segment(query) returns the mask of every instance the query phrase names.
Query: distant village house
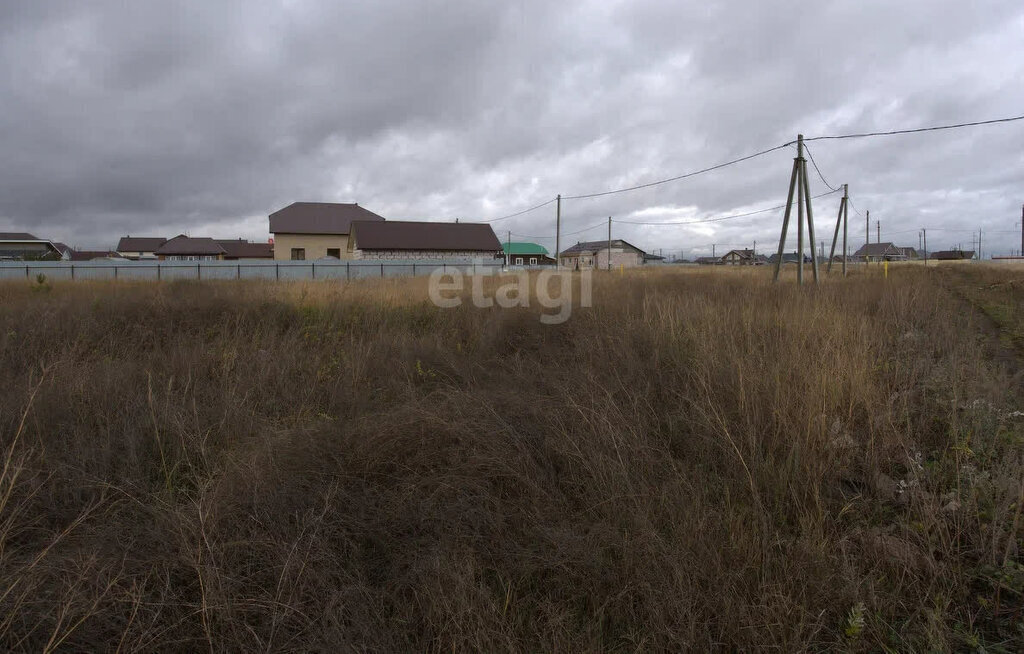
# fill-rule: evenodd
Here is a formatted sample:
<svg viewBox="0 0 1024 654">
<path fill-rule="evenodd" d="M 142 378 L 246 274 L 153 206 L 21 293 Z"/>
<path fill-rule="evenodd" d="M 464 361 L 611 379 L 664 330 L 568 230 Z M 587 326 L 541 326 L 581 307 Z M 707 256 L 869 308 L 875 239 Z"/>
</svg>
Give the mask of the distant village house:
<svg viewBox="0 0 1024 654">
<path fill-rule="evenodd" d="M 908 258 L 903 248 L 898 247 L 890 242 L 882 242 L 880 243 L 869 243 L 862 246 L 854 253 L 853 257 L 857 260 L 867 262 L 894 261 L 902 261 Z"/>
<path fill-rule="evenodd" d="M 514 266 L 555 265 L 555 259 L 549 255 L 548 249 L 538 244 L 530 242 L 507 242 L 502 244 L 503 250 L 509 264 Z"/>
<path fill-rule="evenodd" d="M 308 260 L 329 257 L 337 259 L 352 258 L 353 249 L 349 243 L 351 226 L 354 221 L 373 222 L 384 222 L 384 218 L 356 204 L 308 202 L 296 202 L 269 215 L 269 229 L 273 237 L 274 247 L 274 258 L 278 260 Z"/>
<path fill-rule="evenodd" d="M 609 260 L 612 268 L 625 267 L 636 267 L 644 264 L 646 252 L 621 239 L 615 239 L 610 242 L 606 240 L 600 241 L 580 242 L 565 250 L 560 255 L 561 266 L 572 269 L 580 270 L 597 268 L 602 269 L 609 267 Z"/>
<path fill-rule="evenodd" d="M 167 242 L 167 239 L 162 237 L 133 237 L 129 235 L 121 238 L 116 249 L 117 253 L 122 257 L 133 260 L 157 259 L 156 251 Z"/>
<path fill-rule="evenodd" d="M 732 250 L 721 257 L 722 263 L 726 265 L 764 265 L 768 263 L 768 259 L 763 255 L 758 255 L 751 249 L 739 249 L 737 250 Z"/>
<path fill-rule="evenodd" d="M 46 239 L 40 239 L 29 233 L 15 232 L 0 232 L 0 260 L 45 261 L 57 261 L 63 259 L 63 254 L 54 243 Z"/>
<path fill-rule="evenodd" d="M 931 254 L 929 257 L 939 261 L 952 261 L 973 260 L 975 257 L 975 251 L 968 251 L 957 249 L 952 250 L 937 251 Z"/>
</svg>

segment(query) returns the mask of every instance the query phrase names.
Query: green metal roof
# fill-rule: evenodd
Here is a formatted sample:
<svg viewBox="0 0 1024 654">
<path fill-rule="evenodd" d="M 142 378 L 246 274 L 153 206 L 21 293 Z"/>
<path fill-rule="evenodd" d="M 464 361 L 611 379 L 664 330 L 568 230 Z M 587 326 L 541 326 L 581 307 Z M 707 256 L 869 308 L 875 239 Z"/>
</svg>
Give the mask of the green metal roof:
<svg viewBox="0 0 1024 654">
<path fill-rule="evenodd" d="M 506 254 L 515 255 L 548 255 L 548 250 L 544 247 L 538 244 L 530 242 L 503 242 L 502 245 Z"/>
</svg>

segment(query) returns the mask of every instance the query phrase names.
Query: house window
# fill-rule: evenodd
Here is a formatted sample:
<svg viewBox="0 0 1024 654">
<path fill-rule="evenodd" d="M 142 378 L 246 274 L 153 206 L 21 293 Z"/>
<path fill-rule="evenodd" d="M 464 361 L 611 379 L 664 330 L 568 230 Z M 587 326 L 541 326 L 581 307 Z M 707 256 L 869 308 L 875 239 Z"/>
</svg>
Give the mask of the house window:
<svg viewBox="0 0 1024 654">
<path fill-rule="evenodd" d="M 536 265 L 537 263 L 537 258 L 535 257 L 531 257 L 530 260 L 530 265 Z"/>
<path fill-rule="evenodd" d="M 327 256 L 336 258 L 340 260 L 340 248 L 327 248 Z"/>
<path fill-rule="evenodd" d="M 291 260 L 305 260 L 305 248 L 291 248 Z"/>
<path fill-rule="evenodd" d="M 516 257 L 515 262 L 516 265 L 523 265 L 523 258 L 521 257 Z"/>
</svg>

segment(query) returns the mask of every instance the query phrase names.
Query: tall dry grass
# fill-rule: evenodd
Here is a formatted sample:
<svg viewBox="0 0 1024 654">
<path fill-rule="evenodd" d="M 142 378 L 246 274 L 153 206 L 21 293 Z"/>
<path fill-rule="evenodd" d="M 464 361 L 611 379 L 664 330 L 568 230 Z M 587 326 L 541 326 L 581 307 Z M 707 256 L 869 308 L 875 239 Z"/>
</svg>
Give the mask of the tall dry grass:
<svg viewBox="0 0 1024 654">
<path fill-rule="evenodd" d="M 1022 432 L 1019 361 L 1002 349 L 987 325 L 932 272 L 906 267 L 884 280 L 872 271 L 812 289 L 770 284 L 765 270 L 597 275 L 592 309 L 578 308 L 565 325 L 541 325 L 539 309 L 438 309 L 426 302 L 425 280 L 387 280 L 348 285 L 229 283 L 1 285 L 0 290 L 0 647 L 15 650 L 407 651 L 960 650 L 1014 651 L 1022 645 Z"/>
</svg>

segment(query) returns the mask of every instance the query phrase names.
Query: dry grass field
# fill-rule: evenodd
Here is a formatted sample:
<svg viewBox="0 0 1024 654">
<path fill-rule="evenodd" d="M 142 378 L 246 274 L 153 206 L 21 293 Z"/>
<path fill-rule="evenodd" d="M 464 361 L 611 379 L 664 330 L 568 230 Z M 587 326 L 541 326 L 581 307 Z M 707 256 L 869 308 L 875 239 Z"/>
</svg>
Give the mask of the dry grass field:
<svg viewBox="0 0 1024 654">
<path fill-rule="evenodd" d="M 592 309 L 578 308 L 564 325 L 540 324 L 541 308 L 438 309 L 428 302 L 425 279 L 356 283 L 6 283 L 0 290 L 0 649 L 20 651 L 825 651 L 1021 651 L 1024 646 L 1024 364 L 1024 272 L 1007 268 L 909 266 L 830 279 L 819 288 L 771 284 L 769 270 L 653 271 L 595 274 Z"/>
</svg>

